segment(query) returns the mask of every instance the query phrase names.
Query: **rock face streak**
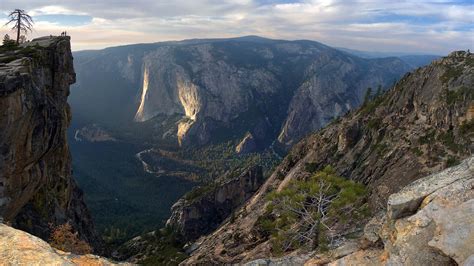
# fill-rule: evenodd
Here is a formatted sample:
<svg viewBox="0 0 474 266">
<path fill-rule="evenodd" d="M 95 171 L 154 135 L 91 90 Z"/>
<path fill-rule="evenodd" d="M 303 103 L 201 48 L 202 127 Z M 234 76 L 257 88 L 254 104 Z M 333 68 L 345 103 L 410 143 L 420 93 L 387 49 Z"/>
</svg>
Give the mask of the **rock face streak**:
<svg viewBox="0 0 474 266">
<path fill-rule="evenodd" d="M 66 131 L 71 119 L 70 109 L 67 100 L 70 84 L 75 83 L 75 75 L 69 37 L 46 37 L 33 40 L 24 48 L 0 56 L 15 59 L 0 62 L 0 217 L 17 227 L 45 239 L 50 237 L 50 224 L 55 225 L 69 222 L 83 239 L 96 246 L 100 242 L 94 232 L 90 215 L 82 199 L 82 193 L 72 177 L 71 159 L 66 137 Z"/>
</svg>

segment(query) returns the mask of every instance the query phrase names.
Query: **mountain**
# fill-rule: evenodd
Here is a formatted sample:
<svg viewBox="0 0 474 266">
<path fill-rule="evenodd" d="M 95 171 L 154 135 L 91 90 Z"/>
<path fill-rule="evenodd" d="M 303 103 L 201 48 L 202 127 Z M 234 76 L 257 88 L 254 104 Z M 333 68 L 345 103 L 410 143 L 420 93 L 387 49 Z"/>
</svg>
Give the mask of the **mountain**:
<svg viewBox="0 0 474 266">
<path fill-rule="evenodd" d="M 400 59 L 414 68 L 421 67 L 429 64 L 433 61 L 442 57 L 438 55 L 422 54 L 414 54 L 398 52 L 381 52 L 361 51 L 352 49 L 342 48 L 338 47 L 337 49 L 362 58 L 381 58 L 396 57 Z"/>
<path fill-rule="evenodd" d="M 100 250 L 102 242 L 95 232 L 91 216 L 83 200 L 83 193 L 78 187 L 72 175 L 71 158 L 66 135 L 71 119 L 71 114 L 67 99 L 69 92 L 69 86 L 75 82 L 75 75 L 69 37 L 43 37 L 32 41 L 21 47 L 2 46 L 0 52 L 0 148 L 0 219 L 11 224 L 15 227 L 31 233 L 44 239 L 49 240 L 53 228 L 68 223 L 81 239 Z"/>
<path fill-rule="evenodd" d="M 365 185 L 368 190 L 366 202 L 374 217 L 385 211 L 389 196 L 417 179 L 439 171 L 445 168 L 459 164 L 461 160 L 470 157 L 474 150 L 474 55 L 468 52 L 459 51 L 405 75 L 395 86 L 383 95 L 376 97 L 362 106 L 307 137 L 294 146 L 288 155 L 253 197 L 234 214 L 235 219 L 225 221 L 217 230 L 196 242 L 197 248 L 183 264 L 218 263 L 238 263 L 260 258 L 268 258 L 272 256 L 272 240 L 262 223 L 266 219 L 277 219 L 266 207 L 269 203 L 268 195 L 275 191 L 280 191 L 296 180 L 305 180 L 316 172 L 330 165 L 338 175 Z M 352 220 L 348 223 L 340 226 L 332 235 L 340 236 L 334 243 L 344 242 L 353 233 L 360 232 L 370 217 Z M 411 208 L 406 214 L 417 210 L 419 201 L 409 201 Z M 330 247 L 336 248 L 337 244 Z"/>
<path fill-rule="evenodd" d="M 397 58 L 364 59 L 340 51 L 317 42 L 273 40 L 252 36 L 232 39 L 208 39 L 133 45 L 109 48 L 103 50 L 78 52 L 74 54 L 77 74 L 77 81 L 70 98 L 78 126 L 94 123 L 123 132 L 132 127 L 148 125 L 147 130 L 153 132 L 155 142 L 165 142 L 189 146 L 195 145 L 200 146 L 232 139 L 243 139 L 248 132 L 253 136 L 256 150 L 266 148 L 275 141 L 290 146 L 307 134 L 324 126 L 334 118 L 361 105 L 367 87 L 375 88 L 379 86 L 386 88 L 413 67 Z"/>
</svg>

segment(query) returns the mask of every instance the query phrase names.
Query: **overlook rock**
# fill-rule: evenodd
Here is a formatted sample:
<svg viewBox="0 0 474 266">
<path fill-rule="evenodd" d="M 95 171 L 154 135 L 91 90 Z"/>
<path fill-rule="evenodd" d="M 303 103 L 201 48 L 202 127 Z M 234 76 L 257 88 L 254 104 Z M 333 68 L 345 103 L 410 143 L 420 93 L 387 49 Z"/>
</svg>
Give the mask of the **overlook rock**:
<svg viewBox="0 0 474 266">
<path fill-rule="evenodd" d="M 0 263 L 3 265 L 59 265 L 63 266 L 82 265 L 94 266 L 123 265 L 131 265 L 129 264 L 117 264 L 100 257 L 92 255 L 76 255 L 58 250 L 51 247 L 44 241 L 34 236 L 20 230 L 17 230 L 6 225 L 0 223 Z M 9 264 L 3 264 L 7 262 Z"/>
<path fill-rule="evenodd" d="M 5 51 L 0 54 L 0 216 L 15 227 L 26 231 L 47 240 L 50 236 L 51 225 L 55 226 L 69 222 L 82 239 L 97 247 L 100 241 L 94 231 L 91 217 L 83 201 L 82 192 L 76 184 L 72 176 L 71 159 L 66 136 L 66 131 L 71 119 L 70 109 L 67 100 L 70 85 L 75 82 L 75 75 L 69 37 L 42 37 L 12 51 Z"/>
</svg>

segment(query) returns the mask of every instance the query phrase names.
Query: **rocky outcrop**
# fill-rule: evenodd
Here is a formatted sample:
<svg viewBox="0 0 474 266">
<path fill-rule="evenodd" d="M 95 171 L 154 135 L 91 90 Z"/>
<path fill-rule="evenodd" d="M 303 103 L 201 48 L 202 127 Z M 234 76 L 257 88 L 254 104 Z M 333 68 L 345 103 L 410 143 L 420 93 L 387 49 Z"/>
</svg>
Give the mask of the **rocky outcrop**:
<svg viewBox="0 0 474 266">
<path fill-rule="evenodd" d="M 170 218 L 166 224 L 176 229 L 185 241 L 191 241 L 214 230 L 227 218 L 231 215 L 233 211 L 241 205 L 255 193 L 264 181 L 262 173 L 262 168 L 259 166 L 254 166 L 245 171 L 239 176 L 230 179 L 221 184 L 210 185 L 206 187 L 192 191 L 186 196 L 179 200 L 172 208 L 172 214 Z"/>
<path fill-rule="evenodd" d="M 337 248 L 328 252 L 320 254 L 309 253 L 291 254 L 280 258 L 255 260 L 244 265 L 329 265 L 333 266 L 356 265 L 471 265 L 474 251 L 474 157 L 470 157 L 459 165 L 420 179 L 405 187 L 401 191 L 390 196 L 387 206 L 387 211 L 381 215 L 377 215 L 366 225 L 362 236 L 355 240 L 346 240 Z"/>
<path fill-rule="evenodd" d="M 52 226 L 69 222 L 84 240 L 97 247 L 100 242 L 94 231 L 92 220 L 82 198 L 82 193 L 72 177 L 71 159 L 66 136 L 66 131 L 71 119 L 70 108 L 67 102 L 70 84 L 75 83 L 75 77 L 69 37 L 44 37 L 29 42 L 26 46 L 0 55 L 2 62 L 0 68 L 0 216 L 15 227 L 26 231 L 45 239 L 49 238 Z"/>
<path fill-rule="evenodd" d="M 100 126 L 96 124 L 92 124 L 92 125 L 85 126 L 80 129 L 76 130 L 74 137 L 75 141 L 100 142 L 112 141 L 116 141 L 116 139 L 108 132 Z"/>
<path fill-rule="evenodd" d="M 289 154 L 257 192 L 237 213 L 234 223 L 226 223 L 203 240 L 199 247 L 184 264 L 205 263 L 235 263 L 271 256 L 268 237 L 259 231 L 258 219 L 265 214 L 266 196 L 271 191 L 282 189 L 291 181 L 309 177 L 308 169 L 317 170 L 329 165 L 333 166 L 339 175 L 354 180 L 365 183 L 370 191 L 368 198 L 373 213 L 385 209 L 389 195 L 397 192 L 403 187 L 422 177 L 456 164 L 474 153 L 472 125 L 473 121 L 469 117 L 469 112 L 474 100 L 474 55 L 467 52 L 456 52 L 425 67 L 408 74 L 383 96 L 368 103 L 358 110 L 353 111 L 295 145 Z"/>
<path fill-rule="evenodd" d="M 184 117 L 170 128 L 160 130 L 177 132 L 172 139 L 169 134 L 165 140 L 175 140 L 181 145 L 204 145 L 212 142 L 240 138 L 247 132 L 251 132 L 259 146 L 267 147 L 277 140 L 288 147 L 312 131 L 320 128 L 336 117 L 359 106 L 367 87 L 387 86 L 412 68 L 398 58 L 374 59 L 363 59 L 337 50 L 316 42 L 306 41 L 281 41 L 258 38 L 236 38 L 216 40 L 198 40 L 127 46 L 77 54 L 77 67 L 79 75 L 78 89 L 71 102 L 81 115 L 102 124 L 114 120 L 120 120 L 123 125 L 132 115 L 122 115 L 125 109 L 135 107 L 134 121 L 163 127 L 162 121 L 167 117 L 180 116 Z M 117 98 L 113 107 L 114 101 L 102 98 L 102 94 Z"/>
<path fill-rule="evenodd" d="M 257 145 L 253 136 L 251 133 L 247 133 L 240 143 L 236 146 L 235 150 L 237 154 L 243 154 L 250 153 L 256 151 L 257 147 Z"/>
<path fill-rule="evenodd" d="M 380 239 L 383 243 L 383 248 L 370 248 L 360 249 L 353 253 L 328 264 L 332 265 L 367 265 L 367 259 L 371 258 L 371 265 L 471 265 L 474 254 L 474 157 L 470 157 L 459 165 L 436 174 L 420 179 L 404 188 L 400 192 L 390 196 L 387 207 L 388 211 L 386 215 L 371 222 L 380 225 L 374 230 L 366 227 L 366 235 L 374 235 L 365 238 L 374 243 Z"/>
<path fill-rule="evenodd" d="M 92 266 L 113 265 L 132 265 L 123 263 L 117 264 L 112 262 L 104 258 L 93 255 L 77 255 L 54 249 L 46 242 L 36 237 L 25 232 L 21 231 L 0 223 L 0 261 L 2 265 L 60 265 L 64 266 L 75 265 L 88 265 Z"/>
</svg>

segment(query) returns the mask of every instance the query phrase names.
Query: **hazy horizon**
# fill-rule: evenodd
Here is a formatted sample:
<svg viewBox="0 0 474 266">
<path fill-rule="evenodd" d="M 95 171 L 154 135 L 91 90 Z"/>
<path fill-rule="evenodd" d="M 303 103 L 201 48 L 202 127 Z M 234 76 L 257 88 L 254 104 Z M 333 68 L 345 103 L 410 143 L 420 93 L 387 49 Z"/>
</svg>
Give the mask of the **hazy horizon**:
<svg viewBox="0 0 474 266">
<path fill-rule="evenodd" d="M 423 0 L 398 2 L 388 1 L 350 1 L 316 0 L 198 0 L 191 2 L 185 0 L 169 1 L 140 0 L 136 1 L 60 1 L 50 0 L 41 2 L 28 0 L 23 1 L 3 0 L 0 9 L 1 34 L 13 34 L 5 24 L 8 12 L 16 8 L 24 9 L 35 19 L 35 30 L 29 34 L 28 38 L 50 35 L 58 35 L 65 30 L 73 37 L 73 51 L 96 49 L 139 43 L 152 43 L 166 41 L 175 41 L 199 38 L 228 38 L 252 35 L 273 39 L 317 41 L 333 47 L 341 47 L 363 51 L 445 55 L 454 50 L 474 49 L 474 6 L 468 1 Z"/>
</svg>

